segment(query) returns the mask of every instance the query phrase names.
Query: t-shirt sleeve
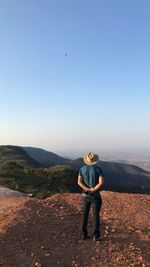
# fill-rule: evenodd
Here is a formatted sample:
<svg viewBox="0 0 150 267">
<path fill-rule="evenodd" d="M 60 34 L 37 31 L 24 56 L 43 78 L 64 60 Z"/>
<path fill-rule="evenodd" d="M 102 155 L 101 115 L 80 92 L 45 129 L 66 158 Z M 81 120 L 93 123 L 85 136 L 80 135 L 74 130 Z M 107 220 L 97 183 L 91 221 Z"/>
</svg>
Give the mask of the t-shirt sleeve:
<svg viewBox="0 0 150 267">
<path fill-rule="evenodd" d="M 100 177 L 101 175 L 103 178 L 103 173 L 102 169 L 98 167 L 98 171 Z"/>
<path fill-rule="evenodd" d="M 81 176 L 82 176 L 82 170 L 80 168 L 78 175 Z"/>
</svg>

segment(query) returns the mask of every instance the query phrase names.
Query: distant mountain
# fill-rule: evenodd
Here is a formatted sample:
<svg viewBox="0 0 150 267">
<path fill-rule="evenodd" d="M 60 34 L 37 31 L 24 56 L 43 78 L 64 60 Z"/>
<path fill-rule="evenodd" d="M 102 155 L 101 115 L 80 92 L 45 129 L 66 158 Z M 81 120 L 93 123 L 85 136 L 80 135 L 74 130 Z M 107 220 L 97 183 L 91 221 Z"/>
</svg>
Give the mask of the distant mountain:
<svg viewBox="0 0 150 267">
<path fill-rule="evenodd" d="M 51 167 L 57 165 L 62 165 L 66 164 L 71 161 L 70 160 L 66 158 L 61 157 L 56 154 L 45 150 L 40 148 L 30 147 L 23 147 L 23 148 L 30 156 L 31 157 L 38 162 L 44 167 Z"/>
<path fill-rule="evenodd" d="M 77 177 L 79 168 L 84 164 L 83 159 L 79 158 L 75 160 L 72 160 L 61 157 L 54 153 L 38 148 L 29 147 L 5 146 L 0 146 L 0 168 L 6 165 L 5 169 L 10 170 L 8 174 L 12 177 L 14 177 L 14 172 L 11 176 L 11 171 L 12 166 L 9 168 L 11 161 L 26 168 L 32 167 L 34 169 L 37 167 L 51 167 L 56 166 L 56 174 L 51 169 L 51 175 L 57 177 L 57 186 L 62 185 L 59 187 L 63 188 L 63 181 L 64 177 L 67 177 L 65 181 L 65 189 L 67 184 L 68 184 L 67 190 L 69 191 L 69 181 L 73 181 L 70 179 L 74 179 L 74 187 L 77 183 Z M 137 193 L 150 193 L 150 172 L 146 171 L 141 168 L 134 165 L 129 164 L 104 161 L 100 161 L 99 165 L 103 170 L 105 182 L 103 188 L 104 189 L 112 191 L 126 192 Z M 16 174 L 15 178 L 18 179 L 14 184 L 18 184 L 18 181 L 23 181 L 19 179 L 24 177 L 24 183 L 25 185 L 27 180 L 29 181 L 29 175 L 31 180 L 33 179 L 32 183 L 37 187 L 37 182 L 41 189 L 45 178 L 45 184 L 49 183 L 48 176 L 50 175 L 49 170 L 42 170 L 44 171 L 37 170 L 37 172 L 33 171 L 32 175 L 25 172 L 21 174 Z M 72 170 L 67 169 L 63 170 L 56 165 L 63 165 L 70 166 Z M 4 180 L 6 181 L 6 175 L 0 176 L 4 179 L 2 184 L 8 186 L 10 181 L 4 184 Z M 48 186 L 51 191 L 52 186 Z M 71 172 L 74 174 L 70 175 Z M 55 187 L 54 184 L 53 182 L 53 187 Z M 71 171 L 74 170 L 76 171 L 74 172 Z"/>
<path fill-rule="evenodd" d="M 102 168 L 106 168 L 111 167 L 111 170 L 115 171 L 119 173 L 120 173 L 121 170 L 121 174 L 123 172 L 135 174 L 150 174 L 150 172 L 147 171 L 137 166 L 129 164 L 122 163 L 121 161 L 121 163 L 101 161 L 97 164 Z M 84 163 L 84 162 L 82 158 L 78 158 L 74 160 L 71 160 L 69 163 L 70 166 L 76 168 L 74 169 L 78 169 L 85 164 Z"/>
<path fill-rule="evenodd" d="M 148 171 L 150 171 L 150 148 L 126 148 L 126 149 L 110 151 L 103 151 L 103 153 L 98 153 L 103 156 L 102 157 L 104 161 L 120 162 L 124 163 L 131 164 L 138 166 Z"/>
<path fill-rule="evenodd" d="M 97 165 L 103 170 L 105 182 L 103 189 L 107 189 L 108 190 L 125 192 L 140 193 L 150 193 L 150 172 L 144 170 L 134 165 L 121 163 L 111 162 L 106 162 L 102 161 Z M 75 160 L 72 160 L 69 164 L 71 167 L 76 169 L 77 171 L 81 166 L 85 165 L 82 158 L 79 158 Z"/>
<path fill-rule="evenodd" d="M 39 163 L 35 160 L 22 148 L 18 146 L 6 145 L 1 145 L 0 148 L 0 167 L 4 167 L 3 166 L 12 162 L 16 162 L 18 164 L 23 167 L 40 167 L 40 163 Z"/>
</svg>

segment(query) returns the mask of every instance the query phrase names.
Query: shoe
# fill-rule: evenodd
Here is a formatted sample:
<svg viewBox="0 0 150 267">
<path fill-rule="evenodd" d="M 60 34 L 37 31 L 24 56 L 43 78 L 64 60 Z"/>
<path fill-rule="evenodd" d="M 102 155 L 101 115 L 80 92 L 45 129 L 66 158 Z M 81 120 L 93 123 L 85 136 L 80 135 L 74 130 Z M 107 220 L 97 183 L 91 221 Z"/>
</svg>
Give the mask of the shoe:
<svg viewBox="0 0 150 267">
<path fill-rule="evenodd" d="M 98 242 L 99 242 L 103 240 L 101 237 L 93 236 L 93 241 Z"/>
<path fill-rule="evenodd" d="M 88 235 L 82 235 L 81 239 L 82 237 L 82 240 L 86 240 L 90 238 L 89 237 Z"/>
</svg>

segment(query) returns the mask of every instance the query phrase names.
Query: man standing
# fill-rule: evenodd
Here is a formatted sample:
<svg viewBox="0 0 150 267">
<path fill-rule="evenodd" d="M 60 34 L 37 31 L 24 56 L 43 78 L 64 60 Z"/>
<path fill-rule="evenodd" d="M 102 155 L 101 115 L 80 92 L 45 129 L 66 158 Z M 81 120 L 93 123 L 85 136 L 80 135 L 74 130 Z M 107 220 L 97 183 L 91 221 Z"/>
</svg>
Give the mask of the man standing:
<svg viewBox="0 0 150 267">
<path fill-rule="evenodd" d="M 103 174 L 101 169 L 97 166 L 95 165 L 98 163 L 99 159 L 98 155 L 95 154 L 91 152 L 86 155 L 85 154 L 84 161 L 85 165 L 84 166 L 80 168 L 78 178 L 78 184 L 83 190 L 82 196 L 83 200 L 83 208 L 82 225 L 82 229 L 81 227 L 82 233 L 82 237 L 84 240 L 88 238 L 88 234 L 87 227 L 88 219 L 91 203 L 93 207 L 93 215 L 94 225 L 93 240 L 95 241 L 99 241 L 100 239 L 100 217 L 99 215 L 102 203 L 101 195 L 100 194 L 99 190 L 100 190 L 102 186 L 104 181 L 103 178 Z"/>
</svg>

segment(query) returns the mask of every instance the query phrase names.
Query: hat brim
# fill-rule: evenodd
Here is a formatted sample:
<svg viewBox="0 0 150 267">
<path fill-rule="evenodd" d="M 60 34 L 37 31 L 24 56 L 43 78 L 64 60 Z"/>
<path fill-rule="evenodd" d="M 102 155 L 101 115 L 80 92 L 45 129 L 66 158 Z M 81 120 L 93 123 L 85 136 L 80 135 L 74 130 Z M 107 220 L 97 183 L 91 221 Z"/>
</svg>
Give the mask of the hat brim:
<svg viewBox="0 0 150 267">
<path fill-rule="evenodd" d="M 84 156 L 84 158 L 83 159 L 85 164 L 88 165 L 94 165 L 98 163 L 99 161 L 99 159 L 96 159 L 98 160 L 91 162 L 93 161 L 89 162 L 91 161 L 88 161 L 87 156 L 88 155 Z"/>
</svg>

